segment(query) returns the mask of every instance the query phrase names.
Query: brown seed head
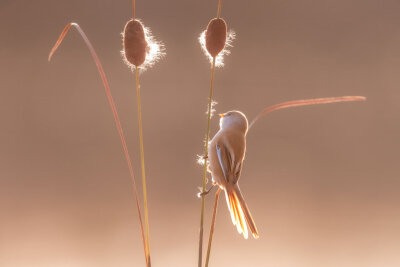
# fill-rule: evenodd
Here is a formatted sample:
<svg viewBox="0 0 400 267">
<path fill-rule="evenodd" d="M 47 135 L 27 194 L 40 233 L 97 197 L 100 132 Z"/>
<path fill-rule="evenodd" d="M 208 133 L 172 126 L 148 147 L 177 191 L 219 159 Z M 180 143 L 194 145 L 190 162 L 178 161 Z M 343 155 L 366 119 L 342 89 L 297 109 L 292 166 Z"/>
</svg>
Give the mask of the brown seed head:
<svg viewBox="0 0 400 267">
<path fill-rule="evenodd" d="M 128 21 L 124 28 L 123 39 L 124 53 L 126 60 L 134 66 L 138 66 L 142 65 L 145 61 L 148 48 L 148 44 L 146 40 L 143 26 L 140 21 L 132 19 L 132 20 Z"/>
<path fill-rule="evenodd" d="M 227 26 L 225 21 L 221 18 L 213 18 L 209 23 L 206 30 L 205 34 L 206 48 L 208 52 L 212 57 L 216 57 L 225 47 L 227 36 Z"/>
</svg>

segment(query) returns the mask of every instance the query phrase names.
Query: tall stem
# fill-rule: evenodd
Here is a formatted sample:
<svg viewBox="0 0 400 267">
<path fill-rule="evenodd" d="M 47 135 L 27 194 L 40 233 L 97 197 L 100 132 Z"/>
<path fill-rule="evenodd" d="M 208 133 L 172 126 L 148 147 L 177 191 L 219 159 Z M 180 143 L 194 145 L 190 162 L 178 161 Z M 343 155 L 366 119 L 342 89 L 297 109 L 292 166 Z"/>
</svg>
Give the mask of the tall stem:
<svg viewBox="0 0 400 267">
<path fill-rule="evenodd" d="M 205 146 L 204 162 L 203 177 L 202 192 L 205 192 L 206 188 L 207 178 L 208 156 L 208 146 L 210 134 L 211 109 L 212 109 L 213 87 L 214 80 L 215 64 L 216 58 L 214 57 L 213 59 L 211 73 L 210 90 L 209 94 L 208 109 L 207 115 L 208 115 L 206 135 Z M 202 267 L 202 248 L 203 246 L 204 218 L 205 194 L 201 195 L 201 210 L 200 227 L 199 244 L 198 267 Z"/>
<path fill-rule="evenodd" d="M 116 127 L 119 134 L 125 157 L 128 167 L 130 176 L 132 181 L 132 185 L 135 197 L 136 205 L 138 213 L 139 220 L 142 237 L 144 252 L 145 252 L 146 262 L 148 262 L 148 259 L 142 218 L 141 211 L 139 203 L 138 194 L 134 173 L 125 138 L 116 108 L 106 76 L 101 63 L 91 43 L 86 35 L 79 25 L 75 23 L 69 23 L 65 27 L 56 43 L 53 47 L 49 55 L 48 60 L 50 61 L 53 55 L 62 42 L 64 38 L 68 32 L 71 26 L 75 27 L 83 39 L 87 46 L 96 64 L 106 92 L 107 98 L 113 114 Z"/>
<path fill-rule="evenodd" d="M 205 267 L 208 267 L 209 260 L 210 256 L 212 241 L 215 225 L 216 215 L 217 213 L 218 201 L 221 190 L 221 188 L 218 188 L 218 190 L 216 193 L 214 207 L 213 215 L 211 225 L 209 237 L 207 252 L 206 257 Z"/>
<path fill-rule="evenodd" d="M 132 19 L 135 19 L 135 0 L 133 0 L 132 3 L 133 4 L 132 9 Z"/>
<path fill-rule="evenodd" d="M 222 0 L 219 0 L 217 14 L 217 18 L 220 18 L 221 14 L 222 4 Z"/>
<path fill-rule="evenodd" d="M 135 71 L 136 77 L 137 100 L 139 130 L 140 148 L 141 162 L 142 178 L 143 192 L 144 204 L 145 226 L 146 238 L 147 260 L 147 265 L 151 267 L 150 256 L 150 251 L 149 228 L 148 210 L 147 195 L 146 183 L 145 164 L 144 156 L 143 139 L 143 128 L 142 124 L 141 103 L 140 93 L 139 74 L 139 69 L 137 66 Z"/>
</svg>

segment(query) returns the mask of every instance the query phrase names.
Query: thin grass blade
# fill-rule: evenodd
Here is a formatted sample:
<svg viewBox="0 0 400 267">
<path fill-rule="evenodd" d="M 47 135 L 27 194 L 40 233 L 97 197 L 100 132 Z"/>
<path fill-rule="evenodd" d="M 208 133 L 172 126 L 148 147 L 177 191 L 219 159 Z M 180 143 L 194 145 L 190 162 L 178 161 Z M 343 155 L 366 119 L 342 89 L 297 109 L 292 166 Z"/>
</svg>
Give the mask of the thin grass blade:
<svg viewBox="0 0 400 267">
<path fill-rule="evenodd" d="M 144 231 L 141 211 L 138 198 L 138 193 L 137 188 L 130 156 L 128 150 L 122 127 L 120 121 L 114 101 L 111 92 L 106 76 L 100 61 L 91 43 L 84 32 L 77 23 L 69 23 L 64 29 L 56 43 L 53 47 L 49 55 L 48 60 L 50 61 L 53 55 L 62 42 L 64 38 L 68 32 L 71 26 L 74 26 L 80 34 L 88 48 L 95 62 L 97 67 L 105 89 L 108 101 L 112 111 L 114 118 L 116 127 L 119 134 L 124 153 L 125 158 L 127 163 L 130 175 L 135 196 L 136 204 L 137 209 L 139 218 L 142 237 L 146 260 L 147 265 L 149 265 L 148 260 L 149 259 L 147 250 Z"/>
<path fill-rule="evenodd" d="M 216 193 L 214 207 L 212 219 L 210 231 L 208 245 L 206 257 L 205 267 L 208 267 L 210 256 L 212 243 L 213 235 L 215 227 L 215 223 L 217 211 L 218 205 L 219 196 L 221 192 L 221 188 L 218 188 L 218 190 Z"/>
<path fill-rule="evenodd" d="M 324 104 L 341 102 L 364 101 L 366 100 L 366 97 L 362 96 L 344 96 L 340 97 L 336 97 L 322 98 L 312 99 L 298 100 L 285 102 L 275 105 L 266 108 L 259 113 L 252 121 L 249 126 L 249 129 L 253 126 L 255 122 L 265 115 L 271 112 L 281 109 L 293 107 L 312 105 L 319 104 Z"/>
</svg>

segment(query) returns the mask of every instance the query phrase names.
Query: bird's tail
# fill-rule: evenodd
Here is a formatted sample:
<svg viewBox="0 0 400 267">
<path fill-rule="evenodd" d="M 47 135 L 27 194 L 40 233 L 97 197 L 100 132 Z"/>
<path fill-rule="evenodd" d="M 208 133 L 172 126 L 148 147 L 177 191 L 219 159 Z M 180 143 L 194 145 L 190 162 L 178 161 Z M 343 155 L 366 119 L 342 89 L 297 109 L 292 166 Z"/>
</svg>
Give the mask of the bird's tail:
<svg viewBox="0 0 400 267">
<path fill-rule="evenodd" d="M 231 216 L 233 224 L 237 227 L 239 234 L 243 234 L 244 238 L 248 238 L 248 226 L 254 238 L 258 239 L 259 235 L 255 224 L 250 212 L 243 197 L 237 184 L 233 186 L 226 188 L 225 193 L 227 204 L 230 211 Z"/>
</svg>

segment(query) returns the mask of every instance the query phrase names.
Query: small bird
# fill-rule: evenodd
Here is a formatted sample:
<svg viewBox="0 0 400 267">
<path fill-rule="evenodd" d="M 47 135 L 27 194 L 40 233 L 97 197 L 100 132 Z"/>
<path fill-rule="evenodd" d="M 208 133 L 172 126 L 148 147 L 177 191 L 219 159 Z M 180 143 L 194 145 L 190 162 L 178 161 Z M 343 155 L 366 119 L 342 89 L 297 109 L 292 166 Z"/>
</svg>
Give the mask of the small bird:
<svg viewBox="0 0 400 267">
<path fill-rule="evenodd" d="M 239 234 L 243 234 L 244 238 L 248 238 L 248 226 L 253 236 L 256 240 L 259 236 L 256 226 L 250 212 L 242 195 L 238 184 L 246 151 L 246 136 L 248 128 L 248 122 L 246 117 L 241 111 L 230 111 L 220 115 L 220 129 L 209 143 L 209 165 L 208 169 L 212 176 L 213 183 L 219 186 L 225 193 L 227 204 L 233 223 L 237 228 Z"/>
<path fill-rule="evenodd" d="M 230 111 L 220 115 L 220 129 L 209 143 L 208 150 L 208 160 L 209 164 L 208 169 L 212 176 L 213 184 L 219 186 L 225 193 L 227 204 L 233 223 L 237 228 L 238 232 L 248 238 L 248 226 L 254 238 L 258 239 L 259 235 L 253 219 L 239 188 L 238 182 L 241 172 L 246 150 L 246 135 L 248 131 L 256 121 L 265 115 L 277 110 L 292 107 L 341 102 L 356 101 L 365 101 L 367 97 L 359 96 L 342 96 L 340 97 L 334 97 L 298 100 L 285 102 L 265 108 L 253 119 L 249 126 L 246 116 L 241 111 Z M 211 189 L 211 187 L 208 191 L 200 193 L 200 195 L 207 194 Z"/>
</svg>

